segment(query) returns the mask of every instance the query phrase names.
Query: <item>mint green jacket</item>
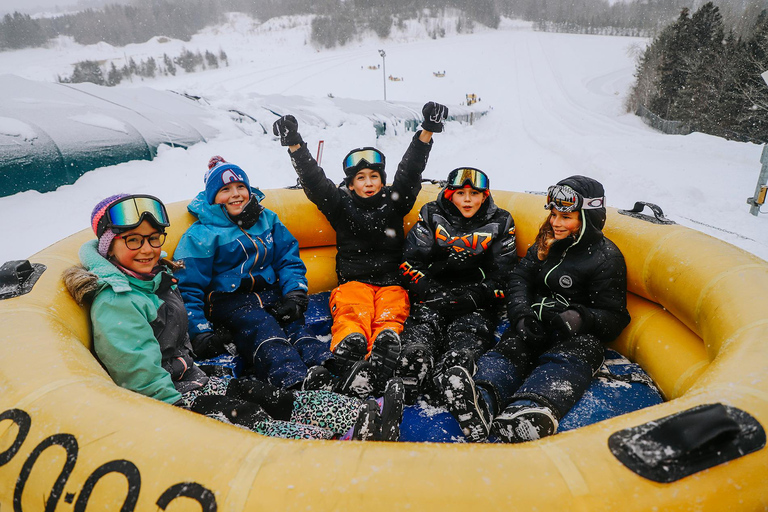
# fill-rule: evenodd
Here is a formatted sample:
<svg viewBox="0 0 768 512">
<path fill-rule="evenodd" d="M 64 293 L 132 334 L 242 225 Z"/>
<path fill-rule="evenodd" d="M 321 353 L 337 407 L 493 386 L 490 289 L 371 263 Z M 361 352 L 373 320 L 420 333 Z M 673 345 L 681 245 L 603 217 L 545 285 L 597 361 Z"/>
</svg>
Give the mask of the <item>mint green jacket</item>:
<svg viewBox="0 0 768 512">
<path fill-rule="evenodd" d="M 150 281 L 143 281 L 126 275 L 97 252 L 97 242 L 93 240 L 85 243 L 81 248 L 79 254 L 81 262 L 85 268 L 97 277 L 97 287 L 90 314 L 93 327 L 94 350 L 116 384 L 132 391 L 172 404 L 182 398 L 169 373 L 163 366 L 163 352 L 181 350 L 187 353 L 192 351 L 186 333 L 186 315 L 184 316 L 183 335 L 186 339 L 186 343 L 179 343 L 175 340 L 165 340 L 167 347 L 162 347 L 163 341 L 156 336 L 158 312 L 165 303 L 157 293 L 161 288 L 169 289 L 168 280 L 172 277 L 165 272 L 160 272 Z M 179 294 L 174 285 L 173 292 Z"/>
</svg>

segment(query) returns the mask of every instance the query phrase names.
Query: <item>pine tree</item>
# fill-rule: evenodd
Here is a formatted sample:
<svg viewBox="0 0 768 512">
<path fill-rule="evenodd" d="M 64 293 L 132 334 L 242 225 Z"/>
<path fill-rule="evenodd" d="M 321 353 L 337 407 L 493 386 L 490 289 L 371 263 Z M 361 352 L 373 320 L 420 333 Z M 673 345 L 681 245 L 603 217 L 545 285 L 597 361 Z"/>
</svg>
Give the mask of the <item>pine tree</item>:
<svg viewBox="0 0 768 512">
<path fill-rule="evenodd" d="M 115 66 L 114 62 L 112 62 L 109 71 L 107 75 L 107 80 L 106 85 L 111 86 L 115 86 L 119 84 L 122 80 L 122 74 Z"/>
<path fill-rule="evenodd" d="M 724 30 L 722 18 L 718 8 L 712 2 L 708 2 L 695 12 L 691 18 L 687 33 L 689 40 L 681 59 L 678 63 L 680 73 L 685 77 L 684 84 L 678 91 L 670 112 L 670 118 L 694 124 L 698 130 L 715 134 L 722 132 L 720 118 L 722 114 L 718 107 L 721 98 L 723 82 L 727 78 L 720 75 L 726 64 L 723 59 L 724 55 Z"/>
</svg>

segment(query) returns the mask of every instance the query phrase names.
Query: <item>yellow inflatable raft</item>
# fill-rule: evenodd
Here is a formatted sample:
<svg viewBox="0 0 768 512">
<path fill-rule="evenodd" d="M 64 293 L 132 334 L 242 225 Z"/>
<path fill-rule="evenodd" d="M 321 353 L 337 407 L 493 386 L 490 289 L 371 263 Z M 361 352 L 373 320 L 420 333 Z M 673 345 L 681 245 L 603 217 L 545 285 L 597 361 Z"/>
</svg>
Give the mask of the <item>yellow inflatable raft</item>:
<svg viewBox="0 0 768 512">
<path fill-rule="evenodd" d="M 295 441 L 264 437 L 161 403 L 115 386 L 91 353 L 89 318 L 67 293 L 60 278 L 63 269 L 77 263 L 77 248 L 93 234 L 85 229 L 30 258 L 48 267 L 30 293 L 0 303 L 0 511 L 170 510 L 239 511 L 314 510 L 365 511 L 430 510 L 646 511 L 653 510 L 768 510 L 768 457 L 762 425 L 768 424 L 768 262 L 695 231 L 676 225 L 656 225 L 609 211 L 606 234 L 619 245 L 627 259 L 632 322 L 612 347 L 643 366 L 665 394 L 666 403 L 523 445 L 432 444 Z M 326 290 L 334 286 L 334 232 L 301 191 L 270 190 L 266 200 L 300 241 L 312 291 Z M 512 212 L 518 226 L 520 253 L 530 244 L 544 216 L 541 196 L 495 191 L 496 203 Z M 191 220 L 181 203 L 170 206 L 173 223 L 166 248 L 170 253 Z M 428 185 L 419 197 L 419 204 L 434 198 L 438 188 Z M 673 460 L 678 454 L 693 460 L 686 470 Z M 713 403 L 721 414 L 697 416 L 697 411 L 712 411 Z M 648 448 L 659 440 L 648 431 L 671 443 Z M 714 454 L 714 463 L 701 462 Z"/>
</svg>

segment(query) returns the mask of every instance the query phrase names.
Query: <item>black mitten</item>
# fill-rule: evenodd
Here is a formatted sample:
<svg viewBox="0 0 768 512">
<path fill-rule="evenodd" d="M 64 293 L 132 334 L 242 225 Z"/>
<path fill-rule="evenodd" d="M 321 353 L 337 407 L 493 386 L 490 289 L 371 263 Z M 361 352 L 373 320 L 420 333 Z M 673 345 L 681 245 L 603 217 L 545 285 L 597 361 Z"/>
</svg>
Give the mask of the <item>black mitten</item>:
<svg viewBox="0 0 768 512">
<path fill-rule="evenodd" d="M 430 101 L 424 105 L 422 112 L 424 119 L 422 126 L 424 130 L 436 133 L 442 132 L 444 123 L 448 115 L 448 108 L 441 104 Z"/>
<path fill-rule="evenodd" d="M 227 330 L 223 328 L 217 328 L 215 331 L 203 332 L 194 337 L 192 341 L 192 345 L 195 355 L 198 360 L 212 358 L 224 353 L 228 352 L 227 345 L 233 344 L 233 339 L 231 333 Z"/>
<path fill-rule="evenodd" d="M 308 302 L 308 297 L 306 292 L 301 290 L 294 290 L 283 295 L 279 301 L 271 308 L 270 313 L 279 321 L 283 323 L 288 323 L 300 319 L 303 315 L 307 308 Z"/>
<path fill-rule="evenodd" d="M 451 294 L 448 290 L 442 289 L 436 289 L 436 290 L 429 291 L 421 302 L 436 311 L 443 313 L 448 313 L 449 304 L 451 299 Z"/>
<path fill-rule="evenodd" d="M 298 122 L 294 116 L 290 115 L 286 115 L 281 117 L 273 123 L 273 134 L 280 137 L 281 145 L 284 146 L 300 145 L 303 141 L 302 137 L 298 132 Z"/>
<path fill-rule="evenodd" d="M 516 326 L 516 330 L 521 337 L 526 341 L 535 342 L 543 341 L 545 338 L 545 332 L 542 323 L 534 317 L 524 317 L 518 321 Z"/>
<path fill-rule="evenodd" d="M 470 313 L 483 307 L 486 302 L 480 287 L 471 286 L 464 288 L 455 288 L 451 290 L 451 296 L 447 307 L 450 313 L 454 315 L 461 315 Z"/>
<path fill-rule="evenodd" d="M 553 317 L 550 322 L 550 325 L 554 331 L 566 337 L 569 337 L 580 333 L 584 322 L 579 312 L 573 309 L 568 309 Z"/>
</svg>

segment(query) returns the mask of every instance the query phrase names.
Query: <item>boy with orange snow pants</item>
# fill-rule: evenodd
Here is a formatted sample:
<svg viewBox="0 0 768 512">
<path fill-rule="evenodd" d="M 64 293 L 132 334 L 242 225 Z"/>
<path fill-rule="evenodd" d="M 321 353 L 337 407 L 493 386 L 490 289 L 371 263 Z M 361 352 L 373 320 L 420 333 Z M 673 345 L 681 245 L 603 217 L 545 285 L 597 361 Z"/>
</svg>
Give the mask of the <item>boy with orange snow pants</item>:
<svg viewBox="0 0 768 512">
<path fill-rule="evenodd" d="M 441 132 L 448 110 L 445 106 L 430 101 L 423 107 L 424 120 L 421 131 L 416 134 L 400 163 L 392 185 L 386 185 L 385 156 L 373 147 L 355 148 L 342 160 L 346 180 L 337 187 L 327 176 L 312 156 L 298 131 L 298 121 L 291 115 L 281 117 L 272 128 L 283 146 L 288 146 L 292 162 L 307 196 L 327 218 L 337 235 L 336 268 L 339 284 L 331 293 L 330 304 L 333 320 L 331 350 L 335 355 L 334 362 L 342 367 L 330 370 L 338 374 L 350 374 L 349 368 L 355 365 L 371 365 L 376 386 L 380 390 L 394 372 L 400 352 L 400 334 L 410 309 L 407 291 L 401 287 L 399 265 L 401 261 L 404 238 L 403 218 L 412 208 L 421 189 L 421 175 L 426 166 L 434 132 Z"/>
</svg>

